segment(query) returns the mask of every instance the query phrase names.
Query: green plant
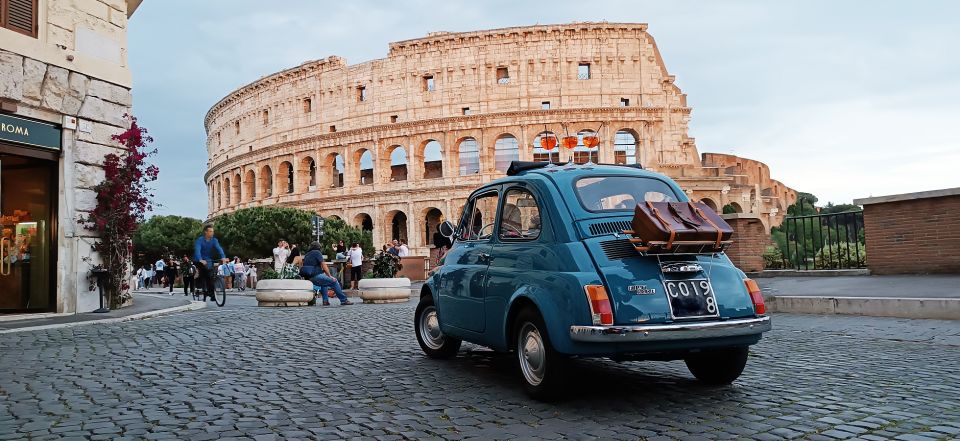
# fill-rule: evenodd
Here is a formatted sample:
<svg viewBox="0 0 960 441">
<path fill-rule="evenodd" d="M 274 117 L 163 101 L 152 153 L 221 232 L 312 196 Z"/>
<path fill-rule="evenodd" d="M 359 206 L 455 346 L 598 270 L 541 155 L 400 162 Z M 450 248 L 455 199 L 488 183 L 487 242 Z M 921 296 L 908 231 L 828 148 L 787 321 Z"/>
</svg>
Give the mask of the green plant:
<svg viewBox="0 0 960 441">
<path fill-rule="evenodd" d="M 372 268 L 373 278 L 393 278 L 402 268 L 399 257 L 389 253 L 381 252 L 374 255 Z"/>
<path fill-rule="evenodd" d="M 866 259 L 865 247 L 861 244 L 846 242 L 839 242 L 826 245 L 817 252 L 815 256 L 815 260 L 823 269 L 855 268 L 861 265 Z"/>
<path fill-rule="evenodd" d="M 349 225 L 341 219 L 330 217 L 325 220 L 324 225 L 324 238 L 323 236 L 324 247 L 323 252 L 332 258 L 335 256 L 334 247 L 340 240 L 344 241 L 346 247 L 348 248 L 354 243 L 359 243 L 365 256 L 370 256 L 374 254 L 374 250 L 372 238 L 372 232 L 363 230 Z"/>
<path fill-rule="evenodd" d="M 272 268 L 266 268 L 259 277 L 259 280 L 273 280 L 281 278 L 279 273 Z"/>
<path fill-rule="evenodd" d="M 765 269 L 784 269 L 784 257 L 779 247 L 776 244 L 767 246 L 762 255 Z"/>
<path fill-rule="evenodd" d="M 193 248 L 194 240 L 201 235 L 202 224 L 200 220 L 192 218 L 170 215 L 172 216 L 154 216 L 140 225 L 133 237 L 134 255 L 134 262 L 135 268 L 155 261 L 160 257 L 165 257 L 172 254 L 178 259 L 184 255 L 193 256 Z"/>
</svg>

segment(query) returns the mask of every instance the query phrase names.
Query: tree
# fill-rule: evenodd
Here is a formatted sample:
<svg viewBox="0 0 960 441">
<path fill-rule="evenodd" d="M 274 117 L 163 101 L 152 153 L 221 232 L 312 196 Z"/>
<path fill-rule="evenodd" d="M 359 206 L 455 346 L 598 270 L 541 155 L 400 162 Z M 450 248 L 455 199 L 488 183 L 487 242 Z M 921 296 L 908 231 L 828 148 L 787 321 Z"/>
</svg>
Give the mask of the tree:
<svg viewBox="0 0 960 441">
<path fill-rule="evenodd" d="M 334 256 L 334 246 L 342 239 L 348 248 L 354 243 L 359 243 L 365 256 L 372 256 L 374 252 L 372 237 L 372 233 L 349 225 L 343 220 L 336 218 L 327 218 L 324 223 L 324 253 L 328 256 Z"/>
<path fill-rule="evenodd" d="M 120 143 L 121 155 L 110 153 L 104 156 L 104 180 L 92 188 L 96 194 L 96 205 L 92 211 L 77 220 L 80 224 L 98 234 L 98 239 L 93 245 L 93 250 L 99 254 L 101 263 L 93 268 L 103 272 L 102 283 L 111 308 L 118 308 L 131 298 L 128 280 L 133 245 L 132 238 L 139 224 L 143 222 L 145 214 L 152 210 L 152 196 L 148 183 L 156 180 L 159 172 L 157 166 L 147 164 L 146 158 L 156 154 L 156 149 L 146 150 L 148 143 L 152 142 L 145 128 L 139 126 L 135 117 L 127 116 L 131 127 L 111 139 Z"/>
<path fill-rule="evenodd" d="M 313 239 L 311 220 L 315 213 L 294 208 L 278 207 L 255 207 L 242 209 L 220 216 L 213 221 L 217 235 L 225 251 L 229 254 L 248 258 L 269 257 L 278 240 L 284 239 L 305 249 Z"/>
<path fill-rule="evenodd" d="M 134 261 L 135 265 L 150 263 L 161 257 L 165 257 L 172 254 L 177 258 L 187 255 L 193 258 L 193 244 L 195 239 L 201 235 L 202 223 L 199 219 L 171 215 L 169 216 L 154 216 L 139 226 L 133 237 L 134 253 Z"/>
</svg>

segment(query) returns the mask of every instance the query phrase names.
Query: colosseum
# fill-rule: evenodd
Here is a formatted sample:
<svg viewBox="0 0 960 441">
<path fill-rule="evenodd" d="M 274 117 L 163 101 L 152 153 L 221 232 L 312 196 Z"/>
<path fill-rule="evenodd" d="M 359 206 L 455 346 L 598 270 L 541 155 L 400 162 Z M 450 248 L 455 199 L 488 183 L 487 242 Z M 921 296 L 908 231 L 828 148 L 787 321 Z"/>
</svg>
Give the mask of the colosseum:
<svg viewBox="0 0 960 441">
<path fill-rule="evenodd" d="M 690 196 L 716 209 L 757 214 L 768 228 L 779 223 L 797 193 L 771 177 L 766 164 L 722 153 L 698 153 L 694 138 L 687 136 L 692 108 L 668 71 L 646 24 L 602 22 L 531 26 L 459 33 L 435 32 L 423 38 L 391 43 L 386 58 L 350 65 L 341 57 L 332 56 L 272 74 L 233 91 L 209 109 L 204 122 L 207 134 L 209 214 L 211 218 L 241 208 L 265 205 L 293 206 L 336 217 L 373 232 L 374 244 L 405 237 L 415 254 L 427 255 L 434 227 L 445 217 L 456 222 L 468 194 L 478 186 L 503 175 L 511 160 L 637 164 L 673 177 Z M 586 135 L 597 135 L 600 144 L 592 148 L 583 144 Z M 555 146 L 558 138 L 571 137 L 570 148 Z"/>
</svg>

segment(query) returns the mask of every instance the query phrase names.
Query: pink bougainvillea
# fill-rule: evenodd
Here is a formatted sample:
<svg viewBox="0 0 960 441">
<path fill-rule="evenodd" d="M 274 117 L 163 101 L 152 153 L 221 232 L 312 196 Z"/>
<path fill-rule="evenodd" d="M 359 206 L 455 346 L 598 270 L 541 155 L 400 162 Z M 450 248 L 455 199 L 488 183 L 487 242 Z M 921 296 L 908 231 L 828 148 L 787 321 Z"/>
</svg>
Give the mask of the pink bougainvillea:
<svg viewBox="0 0 960 441">
<path fill-rule="evenodd" d="M 144 221 L 145 214 L 153 209 L 153 195 L 147 184 L 157 179 L 159 171 L 155 165 L 148 164 L 146 159 L 156 153 L 157 149 L 148 149 L 148 144 L 154 140 L 147 135 L 147 130 L 139 125 L 135 117 L 127 116 L 131 126 L 122 133 L 112 136 L 113 141 L 119 142 L 122 154 L 105 154 L 103 165 L 105 179 L 93 188 L 96 193 L 96 207 L 78 220 L 83 226 L 98 233 L 99 238 L 92 248 L 101 255 L 102 264 L 98 266 L 107 272 L 104 288 L 109 297 L 111 307 L 116 308 L 129 298 L 128 272 L 132 250 L 132 238 L 139 224 Z"/>
</svg>

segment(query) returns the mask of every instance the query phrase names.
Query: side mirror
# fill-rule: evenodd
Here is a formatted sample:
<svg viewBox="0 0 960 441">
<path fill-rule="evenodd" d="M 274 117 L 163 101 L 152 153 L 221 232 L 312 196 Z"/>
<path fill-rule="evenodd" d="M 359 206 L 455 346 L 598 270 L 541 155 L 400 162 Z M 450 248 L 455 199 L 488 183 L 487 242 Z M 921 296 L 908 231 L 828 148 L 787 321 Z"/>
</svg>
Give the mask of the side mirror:
<svg viewBox="0 0 960 441">
<path fill-rule="evenodd" d="M 454 237 L 456 232 L 456 228 L 453 223 L 448 220 L 440 224 L 438 228 L 441 235 L 450 238 Z"/>
</svg>

